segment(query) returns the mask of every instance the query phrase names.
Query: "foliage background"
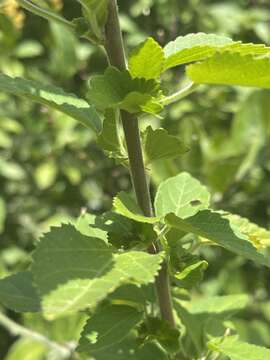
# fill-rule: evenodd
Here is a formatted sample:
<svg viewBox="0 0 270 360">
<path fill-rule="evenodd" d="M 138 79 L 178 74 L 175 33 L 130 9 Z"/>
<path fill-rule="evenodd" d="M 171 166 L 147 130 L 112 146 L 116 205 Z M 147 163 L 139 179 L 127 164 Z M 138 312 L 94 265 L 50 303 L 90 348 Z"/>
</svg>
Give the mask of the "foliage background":
<svg viewBox="0 0 270 360">
<path fill-rule="evenodd" d="M 58 223 L 64 218 L 77 218 L 82 212 L 99 213 L 110 208 L 112 197 L 120 190 L 130 189 L 128 172 L 106 157 L 96 145 L 94 135 L 67 116 L 9 95 L 0 93 L 0 277 L 25 268 L 29 262 L 29 256 L 40 233 L 46 231 L 50 225 Z M 190 145 L 190 152 L 177 160 L 156 163 L 152 171 L 153 180 L 152 191 L 164 179 L 186 170 L 205 183 L 213 194 L 214 206 L 246 217 L 269 229 L 270 219 L 270 92 L 265 91 L 218 86 L 211 87 L 201 87 L 199 92 L 172 106 L 162 120 L 148 116 L 141 120 L 142 129 L 150 123 L 157 128 L 161 123 L 171 134 L 177 134 Z M 89 76 L 102 71 L 106 66 L 106 60 L 102 51 L 84 41 L 76 39 L 68 30 L 22 11 L 13 0 L 1 0 L 0 5 L 0 71 L 13 76 L 19 76 L 59 85 L 84 97 Z M 121 20 L 128 52 L 147 36 L 154 36 L 162 45 L 179 35 L 195 32 L 209 32 L 225 34 L 236 40 L 270 44 L 270 5 L 268 0 L 203 1 L 195 0 L 120 0 Z M 193 291 L 210 295 L 220 295 L 248 292 L 252 300 L 247 311 L 237 316 L 234 322 L 243 340 L 270 347 L 270 307 L 269 272 L 233 255 L 222 249 L 209 248 L 200 252 L 210 263 L 203 284 Z M 21 316 L 10 312 L 11 317 L 56 339 L 63 341 L 63 328 L 67 339 L 75 337 L 71 330 L 77 318 L 49 325 L 36 316 Z M 35 0 L 39 3 L 61 12 L 69 19 L 80 15 L 80 9 L 74 0 Z M 0 359 L 28 359 L 20 353 L 16 358 L 16 348 L 11 346 L 15 341 L 4 328 L 0 327 Z M 177 68 L 166 75 L 165 84 L 171 91 L 178 88 L 184 77 L 182 69 Z M 40 356 L 28 360 L 45 358 Z"/>
</svg>

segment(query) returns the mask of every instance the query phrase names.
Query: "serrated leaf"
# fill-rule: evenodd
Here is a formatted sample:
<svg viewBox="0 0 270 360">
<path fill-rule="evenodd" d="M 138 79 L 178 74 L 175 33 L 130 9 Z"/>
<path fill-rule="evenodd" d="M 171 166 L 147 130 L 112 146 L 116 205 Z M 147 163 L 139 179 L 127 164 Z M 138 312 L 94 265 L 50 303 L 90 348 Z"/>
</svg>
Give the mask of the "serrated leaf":
<svg viewBox="0 0 270 360">
<path fill-rule="evenodd" d="M 90 355 L 95 356 L 101 351 L 110 351 L 112 347 L 121 342 L 128 336 L 130 332 L 142 319 L 142 312 L 137 311 L 135 308 L 124 305 L 107 305 L 106 307 L 102 307 L 99 312 L 95 313 L 87 322 L 82 333 L 79 343 L 78 350 L 80 352 L 85 352 Z"/>
<path fill-rule="evenodd" d="M 255 247 L 259 249 L 270 245 L 270 231 L 257 225 L 257 224 L 251 222 L 246 218 L 244 218 L 238 215 L 233 214 L 229 214 L 225 212 L 221 212 L 221 213 L 225 219 L 226 217 L 230 222 L 232 226 L 236 226 L 239 230 L 240 232 L 244 234 Z"/>
<path fill-rule="evenodd" d="M 200 63 L 189 65 L 187 68 L 187 75 L 194 83 L 203 84 L 212 84 L 235 85 L 251 87 L 270 88 L 270 59 L 268 56 L 262 57 L 258 57 L 251 55 L 242 55 L 239 53 L 233 53 L 228 51 L 223 53 L 218 53 L 211 57 Z"/>
<path fill-rule="evenodd" d="M 168 134 L 167 130 L 161 128 L 153 130 L 151 126 L 148 126 L 144 134 L 144 149 L 146 160 L 148 164 L 157 160 L 173 159 L 178 157 L 183 154 L 189 150 L 179 138 L 175 136 Z M 163 144 L 167 144 L 164 148 Z"/>
<path fill-rule="evenodd" d="M 143 215 L 139 207 L 131 196 L 125 192 L 121 191 L 114 199 L 113 201 L 113 205 L 116 212 L 128 218 L 138 222 L 148 223 L 153 224 L 159 221 L 159 217 L 147 217 Z"/>
<path fill-rule="evenodd" d="M 78 219 L 75 224 L 74 224 L 77 230 L 79 231 L 84 235 L 101 239 L 105 242 L 107 242 L 108 241 L 107 236 L 107 231 L 104 230 L 95 226 L 96 221 L 96 217 L 95 215 L 86 213 L 87 214 L 82 214 Z"/>
<path fill-rule="evenodd" d="M 0 91 L 13 94 L 39 103 L 46 106 L 51 107 L 62 112 L 75 119 L 87 127 L 93 129 L 97 134 L 101 129 L 101 120 L 98 115 L 93 106 L 89 105 L 85 100 L 77 98 L 75 95 L 66 93 L 60 88 L 49 85 L 45 85 L 36 81 L 27 80 L 22 78 L 13 78 L 3 74 L 0 74 Z"/>
<path fill-rule="evenodd" d="M 243 342 L 238 340 L 236 336 L 231 336 L 223 339 L 224 340 L 218 339 L 213 340 L 208 343 L 208 347 L 213 351 L 220 353 L 226 356 L 232 360 L 265 360 L 270 358 L 270 349 Z"/>
<path fill-rule="evenodd" d="M 182 219 L 173 214 L 168 214 L 165 219 L 166 223 L 170 226 L 177 228 L 183 231 L 189 232 L 208 239 L 220 245 L 230 251 L 253 261 L 258 264 L 270 267 L 270 259 L 266 256 L 258 251 L 243 233 L 242 235 L 239 230 L 234 227 L 232 227 L 228 219 L 224 218 L 220 213 L 209 210 L 203 210 L 192 216 L 186 219 Z"/>
<path fill-rule="evenodd" d="M 131 55 L 130 53 L 128 68 L 133 78 L 155 79 L 159 77 L 162 71 L 164 59 L 164 55 L 163 50 L 159 44 L 152 38 L 150 37 L 132 51 Z"/>
<path fill-rule="evenodd" d="M 112 108 L 125 110 L 131 113 L 138 113 L 142 111 L 153 113 L 159 112 L 163 107 L 157 102 L 160 96 L 160 85 L 155 80 L 137 79 L 139 78 L 133 79 L 127 70 L 121 71 L 113 67 L 108 67 L 103 75 L 99 75 L 95 76 L 90 79 L 90 88 L 88 95 L 90 102 L 95 104 L 100 109 Z"/>
<path fill-rule="evenodd" d="M 181 218 L 185 218 L 193 215 L 199 211 L 208 207 L 210 199 L 210 195 L 205 186 L 204 186 L 196 179 L 192 177 L 189 173 L 183 172 L 176 176 L 168 179 L 161 183 L 158 188 L 155 199 L 155 205 L 156 215 L 162 217 L 170 213 L 173 213 Z"/>
<path fill-rule="evenodd" d="M 36 312 L 40 310 L 40 299 L 34 286 L 32 282 L 32 274 L 28 271 L 20 272 L 16 274 L 0 279 L 0 301 L 3 305 L 12 310 L 18 312 Z"/>
<path fill-rule="evenodd" d="M 45 235 L 39 243 L 33 257 L 33 261 L 32 271 L 34 275 L 34 280 L 41 295 L 43 310 L 46 317 L 51 319 L 66 314 L 93 307 L 110 293 L 122 284 L 133 283 L 138 285 L 147 284 L 153 281 L 162 261 L 162 254 L 152 255 L 140 251 L 123 252 L 115 255 L 112 248 L 102 240 L 97 238 L 85 236 L 79 232 L 71 225 L 62 225 L 62 227 L 56 228 L 52 228 L 51 232 Z"/>
<path fill-rule="evenodd" d="M 183 64 L 187 63 L 201 60 L 212 55 L 220 48 L 227 44 L 230 44 L 234 42 L 229 38 L 220 35 L 200 33 L 195 34 L 189 34 L 185 36 L 178 36 L 175 40 L 170 42 L 165 46 L 164 51 L 165 57 L 164 70 Z"/>
</svg>

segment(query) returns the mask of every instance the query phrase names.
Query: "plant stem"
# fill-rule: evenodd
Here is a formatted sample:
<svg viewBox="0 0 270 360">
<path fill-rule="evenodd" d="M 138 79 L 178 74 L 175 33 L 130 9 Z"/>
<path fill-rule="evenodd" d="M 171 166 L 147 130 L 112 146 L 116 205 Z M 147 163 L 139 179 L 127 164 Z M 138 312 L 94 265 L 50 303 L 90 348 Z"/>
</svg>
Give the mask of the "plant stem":
<svg viewBox="0 0 270 360">
<path fill-rule="evenodd" d="M 18 324 L 2 313 L 0 311 L 0 324 L 6 328 L 12 335 L 17 336 L 28 337 L 40 342 L 57 351 L 65 358 L 69 358 L 72 356 L 73 350 L 68 348 L 53 341 L 52 341 L 43 335 L 32 330 L 26 328 Z"/>
<path fill-rule="evenodd" d="M 131 176 L 138 204 L 142 210 L 145 216 L 153 216 L 153 212 L 149 188 L 144 165 L 138 121 L 136 116 L 125 111 L 121 111 L 121 116 L 128 152 Z M 121 70 L 126 69 L 126 64 L 124 46 L 119 21 L 117 4 L 117 0 L 110 0 L 108 18 L 106 26 L 106 42 L 105 47 L 110 64 Z M 171 296 L 168 272 L 167 263 L 164 261 L 157 277 L 156 278 L 156 287 L 160 310 L 161 315 L 163 319 L 169 322 L 172 327 L 175 327 L 174 317 L 173 316 Z M 158 244 L 153 243 L 148 250 L 151 253 L 158 253 Z"/>
</svg>

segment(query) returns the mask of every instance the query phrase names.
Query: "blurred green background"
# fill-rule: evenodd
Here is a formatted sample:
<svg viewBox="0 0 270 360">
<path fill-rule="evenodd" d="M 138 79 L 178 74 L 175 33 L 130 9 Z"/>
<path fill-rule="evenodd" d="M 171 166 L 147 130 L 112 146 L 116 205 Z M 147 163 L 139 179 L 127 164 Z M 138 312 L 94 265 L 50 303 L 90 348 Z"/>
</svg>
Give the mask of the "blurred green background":
<svg viewBox="0 0 270 360">
<path fill-rule="evenodd" d="M 28 267 L 30 255 L 40 234 L 63 219 L 78 217 L 83 212 L 100 213 L 110 208 L 112 198 L 118 191 L 130 188 L 129 176 L 126 169 L 106 157 L 96 144 L 94 134 L 65 115 L 10 95 L 0 94 L 0 277 Z M 199 91 L 180 102 L 171 106 L 161 119 L 145 116 L 140 121 L 142 129 L 151 123 L 153 127 L 163 126 L 172 134 L 177 135 L 190 145 L 191 151 L 177 160 L 157 162 L 151 169 L 153 193 L 161 180 L 185 170 L 191 173 L 207 185 L 213 196 L 213 206 L 247 217 L 252 221 L 269 228 L 270 220 L 270 92 L 245 88 L 216 86 L 202 87 Z M 82 40 L 78 40 L 66 29 L 57 24 L 51 24 L 19 8 L 15 0 L 1 0 L 0 5 L 0 71 L 11 76 L 22 76 L 50 84 L 55 84 L 84 97 L 86 92 L 89 76 L 103 71 L 106 66 L 106 59 L 102 50 Z M 201 32 L 225 34 L 236 40 L 270 44 L 270 0 L 201 1 L 197 0 L 119 0 L 122 27 L 128 52 L 148 36 L 152 36 L 163 45 L 177 36 L 193 32 Z M 250 294 L 252 300 L 247 311 L 235 318 L 234 323 L 243 340 L 270 347 L 270 273 L 221 249 L 208 249 L 200 252 L 210 263 L 203 284 L 194 290 L 209 295 L 219 295 L 243 292 Z M 55 355 L 39 344 L 11 337 L 5 329 L 0 326 L 0 360 L 53 360 Z M 81 319 L 69 318 L 49 324 L 38 316 L 23 316 L 9 312 L 10 317 L 59 341 L 75 340 Z M 77 2 L 72 0 L 35 0 L 39 5 L 51 7 L 69 19 L 80 16 L 80 8 Z M 172 91 L 179 88 L 184 80 L 183 68 L 179 67 L 164 76 L 164 88 Z"/>
</svg>

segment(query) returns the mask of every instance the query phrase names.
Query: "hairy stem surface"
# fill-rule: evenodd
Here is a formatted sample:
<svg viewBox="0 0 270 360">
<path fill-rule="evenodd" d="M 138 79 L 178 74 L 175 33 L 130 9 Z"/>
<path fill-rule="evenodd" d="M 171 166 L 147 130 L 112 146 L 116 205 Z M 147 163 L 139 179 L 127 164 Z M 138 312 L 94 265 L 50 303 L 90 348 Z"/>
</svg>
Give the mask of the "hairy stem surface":
<svg viewBox="0 0 270 360">
<path fill-rule="evenodd" d="M 121 116 L 128 152 L 132 182 L 136 195 L 137 201 L 145 216 L 153 216 L 153 212 L 149 189 L 143 159 L 138 120 L 136 116 L 122 110 Z M 119 23 L 117 3 L 116 0 L 109 0 L 109 13 L 106 28 L 106 43 L 105 47 L 109 60 L 110 64 L 121 70 L 126 69 L 126 62 L 122 36 Z M 165 261 L 156 279 L 156 288 L 160 307 L 160 311 L 162 318 L 170 323 L 173 328 L 175 326 L 173 314 L 167 264 Z M 149 249 L 149 253 L 155 253 L 158 251 L 157 244 L 153 244 Z"/>
</svg>

